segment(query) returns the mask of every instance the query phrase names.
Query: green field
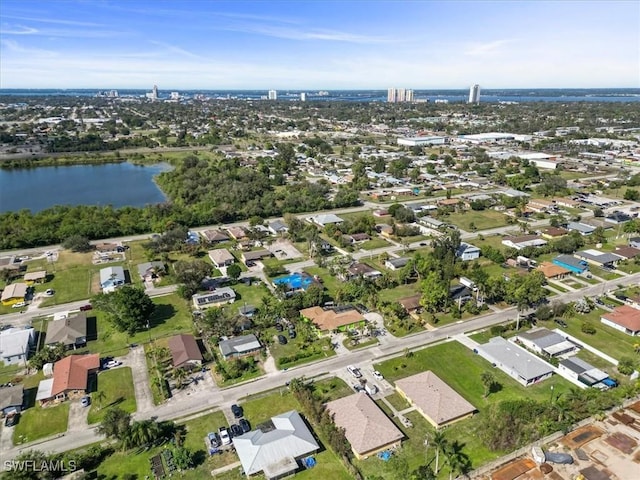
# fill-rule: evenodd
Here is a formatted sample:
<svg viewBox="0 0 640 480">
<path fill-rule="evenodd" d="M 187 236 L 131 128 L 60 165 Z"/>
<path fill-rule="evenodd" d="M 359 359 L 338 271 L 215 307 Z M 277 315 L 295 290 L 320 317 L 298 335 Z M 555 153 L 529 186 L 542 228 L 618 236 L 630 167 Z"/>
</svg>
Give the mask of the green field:
<svg viewBox="0 0 640 480">
<path fill-rule="evenodd" d="M 315 266 L 317 267 L 308 267 L 304 268 L 305 272 L 312 276 L 318 276 L 321 280 L 324 286 L 327 290 L 330 296 L 334 297 L 336 292 L 340 286 L 340 280 L 334 276 L 330 274 L 327 269 Z"/>
<path fill-rule="evenodd" d="M 471 211 L 472 210 L 460 213 L 452 213 L 442 218 L 443 221 L 454 224 L 461 229 L 469 231 L 471 230 L 470 225 L 474 223 L 476 230 L 484 230 L 491 229 L 508 225 L 506 216 L 500 212 L 493 210 Z"/>
<path fill-rule="evenodd" d="M 115 406 L 129 413 L 133 413 L 137 409 L 132 375 L 132 371 L 130 367 L 123 367 L 100 372 L 97 377 L 97 382 L 96 391 L 91 394 L 92 400 L 90 410 L 88 416 L 88 424 L 95 424 L 101 421 L 109 407 Z M 104 399 L 98 400 L 99 392 L 102 392 Z"/>
<path fill-rule="evenodd" d="M 271 294 L 267 287 L 261 282 L 258 284 L 249 285 L 239 282 L 230 287 L 236 292 L 236 300 L 232 306 L 232 308 L 240 308 L 245 305 L 252 305 L 259 308 L 262 303 L 262 299 L 271 295 Z"/>
<path fill-rule="evenodd" d="M 64 402 L 56 406 L 46 407 L 41 407 L 38 402 L 32 407 L 27 409 L 22 412 L 18 423 L 14 429 L 13 440 L 15 445 L 32 442 L 38 439 L 61 433 L 66 432 L 67 428 L 69 412 L 69 402 Z"/>
<path fill-rule="evenodd" d="M 371 250 L 379 248 L 388 247 L 390 244 L 385 239 L 381 238 L 372 238 L 372 239 L 365 242 L 359 245 L 359 248 L 365 250 Z"/>
</svg>

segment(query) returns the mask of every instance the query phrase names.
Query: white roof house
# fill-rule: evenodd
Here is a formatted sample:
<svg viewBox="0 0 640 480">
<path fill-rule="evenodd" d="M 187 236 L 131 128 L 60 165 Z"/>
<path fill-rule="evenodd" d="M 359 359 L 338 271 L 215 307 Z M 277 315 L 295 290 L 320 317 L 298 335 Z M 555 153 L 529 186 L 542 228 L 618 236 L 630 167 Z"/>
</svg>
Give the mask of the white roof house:
<svg viewBox="0 0 640 480">
<path fill-rule="evenodd" d="M 247 476 L 263 472 L 267 479 L 279 478 L 298 469 L 298 460 L 318 450 L 319 446 L 312 433 L 298 413 L 294 410 L 272 417 L 270 422 L 255 430 L 234 438 L 233 443 L 243 468 L 244 472 Z"/>
<path fill-rule="evenodd" d="M 115 289 L 125 284 L 126 279 L 123 267 L 119 266 L 112 266 L 100 270 L 100 284 L 102 289 L 104 293 L 109 293 L 115 291 Z"/>
<path fill-rule="evenodd" d="M 0 332 L 0 360 L 6 365 L 25 365 L 30 351 L 35 338 L 35 330 L 32 328 L 10 328 Z"/>
<path fill-rule="evenodd" d="M 338 224 L 343 222 L 343 219 L 334 214 L 320 214 L 308 218 L 309 221 L 319 226 L 323 227 L 329 224 Z"/>
</svg>

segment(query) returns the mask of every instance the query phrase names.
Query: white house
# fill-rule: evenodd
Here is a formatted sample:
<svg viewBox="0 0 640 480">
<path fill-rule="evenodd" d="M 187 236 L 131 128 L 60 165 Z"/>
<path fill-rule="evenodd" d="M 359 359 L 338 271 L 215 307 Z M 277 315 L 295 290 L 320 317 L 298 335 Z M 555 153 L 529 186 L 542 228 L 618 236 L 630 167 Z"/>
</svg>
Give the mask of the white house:
<svg viewBox="0 0 640 480">
<path fill-rule="evenodd" d="M 100 283 L 103 293 L 110 293 L 114 291 L 118 288 L 125 284 L 126 279 L 123 267 L 119 266 L 110 267 L 104 268 L 100 270 Z"/>
<path fill-rule="evenodd" d="M 34 328 L 9 328 L 0 332 L 0 360 L 6 365 L 26 365 L 28 356 L 35 339 L 35 332 Z"/>
<path fill-rule="evenodd" d="M 479 258 L 481 252 L 480 248 L 464 242 L 461 242 L 459 247 L 456 252 L 456 256 L 460 258 L 461 260 L 466 261 L 473 260 Z"/>
</svg>

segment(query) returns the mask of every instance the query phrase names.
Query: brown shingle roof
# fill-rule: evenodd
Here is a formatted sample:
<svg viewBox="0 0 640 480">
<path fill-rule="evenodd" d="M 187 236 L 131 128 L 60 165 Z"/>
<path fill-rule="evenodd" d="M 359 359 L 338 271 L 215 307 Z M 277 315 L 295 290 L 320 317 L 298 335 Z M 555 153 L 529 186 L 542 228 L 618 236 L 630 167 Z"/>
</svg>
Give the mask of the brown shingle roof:
<svg viewBox="0 0 640 480">
<path fill-rule="evenodd" d="M 616 307 L 612 312 L 604 313 L 601 317 L 632 331 L 640 331 L 640 310 L 639 310 L 627 305 Z"/>
<path fill-rule="evenodd" d="M 179 367 L 189 361 L 202 361 L 202 355 L 196 341 L 192 335 L 181 334 L 171 337 L 168 341 L 168 346 L 171 351 L 174 366 Z"/>
<path fill-rule="evenodd" d="M 403 434 L 366 393 L 361 392 L 326 403 L 326 408 L 333 417 L 334 422 L 337 426 L 345 429 L 345 435 L 353 450 L 360 455 L 382 448 L 403 438 Z"/>
<path fill-rule="evenodd" d="M 567 269 L 557 265 L 550 262 L 543 262 L 538 268 L 545 276 L 547 278 L 554 278 L 558 276 L 567 274 L 572 273 Z"/>
<path fill-rule="evenodd" d="M 618 247 L 613 253 L 628 259 L 633 258 L 634 258 L 640 255 L 640 249 L 628 246 L 624 246 L 622 247 Z"/>
<path fill-rule="evenodd" d="M 408 311 L 419 309 L 420 305 L 421 294 L 417 294 L 412 296 L 403 298 L 397 301 Z"/>
<path fill-rule="evenodd" d="M 1 300 L 4 301 L 9 300 L 15 298 L 24 298 L 26 294 L 27 290 L 27 285 L 24 283 L 14 283 L 6 286 L 3 291 L 1 296 Z"/>
<path fill-rule="evenodd" d="M 324 310 L 320 307 L 316 306 L 299 311 L 303 317 L 308 319 L 318 327 L 321 331 L 334 330 L 340 327 L 358 322 L 363 321 L 364 317 L 355 309 L 345 311 L 338 313 L 332 310 Z"/>
<path fill-rule="evenodd" d="M 39 270 L 41 271 L 36 271 L 25 273 L 24 278 L 25 281 L 35 281 L 43 279 L 45 279 L 47 274 L 45 270 Z"/>
<path fill-rule="evenodd" d="M 439 426 L 476 411 L 475 407 L 466 400 L 430 370 L 411 376 L 396 381 L 396 388 L 402 391 L 406 397 L 430 419 L 434 424 Z"/>
<path fill-rule="evenodd" d="M 99 354 L 91 354 L 87 355 L 70 355 L 60 360 L 54 364 L 52 393 L 52 397 L 58 395 L 68 390 L 86 390 L 88 381 L 88 374 L 93 370 L 97 370 L 100 366 L 100 359 Z"/>
</svg>

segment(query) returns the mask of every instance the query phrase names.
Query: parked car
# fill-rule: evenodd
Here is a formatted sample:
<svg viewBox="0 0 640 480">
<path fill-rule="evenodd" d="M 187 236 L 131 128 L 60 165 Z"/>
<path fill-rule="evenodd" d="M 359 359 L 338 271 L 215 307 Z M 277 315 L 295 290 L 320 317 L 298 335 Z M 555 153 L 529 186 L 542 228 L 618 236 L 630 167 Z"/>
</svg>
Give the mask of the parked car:
<svg viewBox="0 0 640 480">
<path fill-rule="evenodd" d="M 216 448 L 220 446 L 221 442 L 220 438 L 218 434 L 214 432 L 208 434 L 208 438 L 210 443 L 211 448 Z"/>
<path fill-rule="evenodd" d="M 91 304 L 87 304 L 80 307 L 80 311 L 88 311 L 93 309 L 91 308 L 93 308 Z"/>
<path fill-rule="evenodd" d="M 275 325 L 275 327 L 278 332 L 282 332 L 284 329 L 283 325 L 281 323 L 277 322 Z"/>
<path fill-rule="evenodd" d="M 122 365 L 122 362 L 120 361 L 114 360 L 110 360 L 104 364 L 104 368 L 110 369 L 108 368 L 114 368 Z"/>
<path fill-rule="evenodd" d="M 377 380 L 381 381 L 385 379 L 384 378 L 382 374 L 379 371 L 375 370 L 373 372 L 373 377 Z"/>
<path fill-rule="evenodd" d="M 81 399 L 81 405 L 82 407 L 86 407 L 90 405 L 91 401 L 90 396 L 83 396 Z"/>
<path fill-rule="evenodd" d="M 364 391 L 364 387 L 359 383 L 354 383 L 352 386 L 355 391 L 358 392 Z"/>
<path fill-rule="evenodd" d="M 288 343 L 287 338 L 283 335 L 278 335 L 278 342 L 282 345 L 286 345 Z"/>
<path fill-rule="evenodd" d="M 289 329 L 288 334 L 290 339 L 295 339 L 296 337 L 296 333 L 295 329 Z"/>
<path fill-rule="evenodd" d="M 239 418 L 243 417 L 243 408 L 236 404 L 234 404 L 231 406 L 231 410 L 235 418 Z"/>
<path fill-rule="evenodd" d="M 47 289 L 45 293 L 48 296 L 53 296 L 55 292 L 53 289 Z"/>
<path fill-rule="evenodd" d="M 18 422 L 20 417 L 20 413 L 14 413 L 9 415 L 8 415 L 5 420 L 5 427 L 11 427 L 15 426 Z"/>
<path fill-rule="evenodd" d="M 561 318 L 557 318 L 553 321 L 559 325 L 564 328 L 567 328 L 568 326 L 566 322 L 562 319 Z"/>
<path fill-rule="evenodd" d="M 356 378 L 361 378 L 362 376 L 362 374 L 358 368 L 352 365 L 349 365 L 347 368 L 348 372 Z"/>
<path fill-rule="evenodd" d="M 234 424 L 230 426 L 230 428 L 232 437 L 236 437 L 241 435 L 244 433 L 242 429 L 239 425 L 235 424 Z"/>
<path fill-rule="evenodd" d="M 231 442 L 231 438 L 229 432 L 227 428 L 223 426 L 219 428 L 219 434 L 222 446 L 223 445 L 229 445 Z"/>
<path fill-rule="evenodd" d="M 239 425 L 242 430 L 243 433 L 247 433 L 252 430 L 251 429 L 250 424 L 246 419 L 243 418 L 239 420 Z"/>
<path fill-rule="evenodd" d="M 12 308 L 21 308 L 25 306 L 26 306 L 26 302 L 19 302 L 12 305 Z"/>
</svg>

